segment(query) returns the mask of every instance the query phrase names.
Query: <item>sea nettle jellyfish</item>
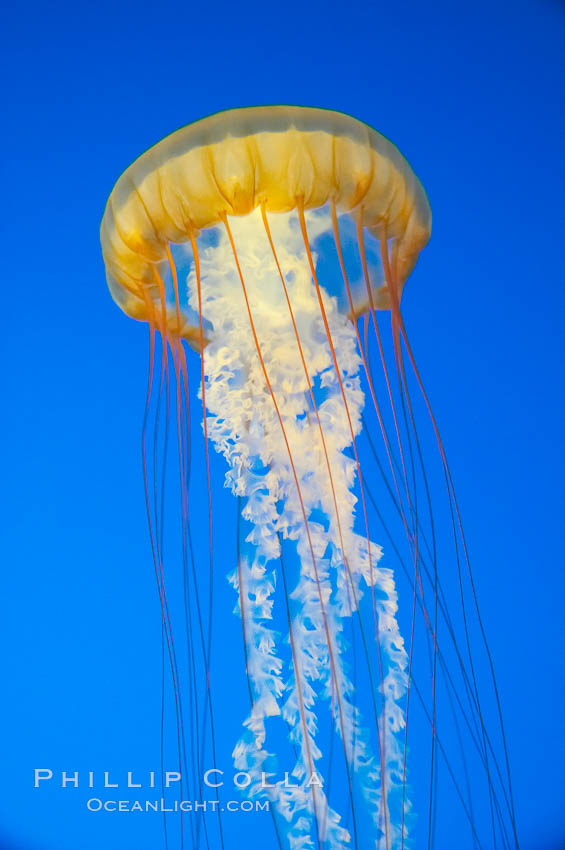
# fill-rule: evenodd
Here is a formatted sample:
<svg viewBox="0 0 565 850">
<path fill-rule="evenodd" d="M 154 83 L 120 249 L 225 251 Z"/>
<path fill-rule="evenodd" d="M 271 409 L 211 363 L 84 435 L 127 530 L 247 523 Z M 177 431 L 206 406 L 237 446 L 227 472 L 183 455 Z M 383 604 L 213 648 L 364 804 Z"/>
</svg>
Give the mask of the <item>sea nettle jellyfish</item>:
<svg viewBox="0 0 565 850">
<path fill-rule="evenodd" d="M 247 679 L 249 710 L 233 748 L 234 769 L 248 799 L 268 801 L 272 822 L 272 846 L 298 848 L 517 847 L 507 753 L 496 683 L 477 600 L 453 485 L 438 429 L 413 356 L 400 309 L 402 289 L 430 235 L 431 213 L 423 188 L 400 152 L 374 129 L 344 114 L 317 109 L 279 106 L 233 110 L 204 119 L 173 133 L 135 161 L 117 181 L 106 207 L 100 235 L 110 291 L 124 313 L 149 325 L 149 378 L 142 439 L 146 505 L 176 717 L 178 753 L 186 792 L 198 797 L 210 758 L 217 777 L 216 729 L 231 701 L 222 679 L 215 592 L 220 568 L 233 584 L 242 630 L 241 668 Z M 225 518 L 215 516 L 211 446 L 226 459 L 225 485 L 233 494 L 238 519 L 234 546 L 225 546 Z M 173 512 L 164 483 L 170 418 L 174 422 L 180 496 L 178 546 L 163 548 L 164 528 Z M 191 362 L 198 358 L 204 453 L 194 470 L 189 410 Z M 192 847 L 223 847 L 227 841 L 219 807 L 217 824 L 193 817 L 179 836 Z M 186 630 L 173 627 L 174 602 L 167 578 L 178 551 L 182 565 Z M 221 569 L 213 553 L 219 544 L 229 556 L 222 555 Z M 197 488 L 196 502 L 189 498 L 189 475 Z"/>
</svg>

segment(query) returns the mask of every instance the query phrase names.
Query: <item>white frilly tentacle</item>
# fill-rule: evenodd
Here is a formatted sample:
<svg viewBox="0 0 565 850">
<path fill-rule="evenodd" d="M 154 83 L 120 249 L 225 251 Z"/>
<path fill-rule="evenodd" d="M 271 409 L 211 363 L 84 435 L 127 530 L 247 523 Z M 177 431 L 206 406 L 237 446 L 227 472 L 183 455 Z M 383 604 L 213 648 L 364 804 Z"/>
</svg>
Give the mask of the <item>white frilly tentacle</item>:
<svg viewBox="0 0 565 850">
<path fill-rule="evenodd" d="M 356 465 L 351 456 L 351 431 L 299 232 L 289 216 L 273 216 L 271 224 L 281 266 L 288 277 L 288 288 L 325 439 L 325 453 L 281 283 L 258 212 L 243 219 L 233 219 L 232 227 L 260 346 L 292 456 L 293 470 L 279 420 L 261 368 L 229 242 L 225 236 L 201 254 L 202 311 L 213 330 L 204 353 L 208 435 L 229 464 L 225 485 L 243 500 L 243 517 L 248 523 L 245 554 L 230 580 L 238 592 L 238 610 L 244 621 L 251 708 L 233 755 L 236 767 L 253 777 L 247 793 L 252 796 L 268 796 L 287 825 L 286 836 L 291 850 L 313 850 L 320 843 L 333 850 L 348 847 L 352 838 L 313 775 L 322 756 L 317 740 L 319 699 L 328 701 L 351 775 L 362 789 L 375 827 L 374 848 L 385 848 L 384 823 L 387 818 L 390 850 L 400 847 L 400 828 L 392 815 L 402 803 L 404 715 L 400 703 L 405 694 L 407 658 L 396 620 L 397 599 L 392 572 L 379 566 L 380 548 L 354 532 Z M 343 622 L 354 616 L 367 587 L 376 604 L 377 633 L 382 661 L 382 680 L 376 681 L 380 755 L 374 753 L 370 734 L 355 703 L 355 688 L 343 659 L 348 648 Z M 334 298 L 323 296 L 354 433 L 360 433 L 363 402 L 354 328 L 338 311 Z M 275 586 L 280 577 L 281 538 L 294 543 L 300 566 L 298 582 L 292 591 L 290 633 L 293 666 L 285 680 L 272 623 Z M 268 718 L 280 715 L 287 723 L 298 758 L 291 772 L 295 787 L 281 781 L 266 789 L 260 779 L 270 753 L 267 749 Z M 310 234 L 320 233 L 329 223 L 311 214 L 308 222 Z M 188 280 L 190 304 L 197 309 L 193 272 Z M 339 510 L 339 525 L 336 516 L 334 494 Z"/>
</svg>

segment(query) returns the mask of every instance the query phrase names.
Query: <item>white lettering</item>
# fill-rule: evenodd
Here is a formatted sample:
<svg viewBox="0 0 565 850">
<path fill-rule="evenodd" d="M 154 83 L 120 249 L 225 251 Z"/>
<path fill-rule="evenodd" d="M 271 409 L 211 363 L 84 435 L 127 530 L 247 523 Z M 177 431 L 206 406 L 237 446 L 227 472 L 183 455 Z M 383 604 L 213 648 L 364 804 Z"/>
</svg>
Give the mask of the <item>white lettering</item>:
<svg viewBox="0 0 565 850">
<path fill-rule="evenodd" d="M 178 782 L 181 780 L 181 776 L 180 772 L 168 772 L 168 770 L 165 774 L 165 787 L 169 788 L 172 782 Z"/>
<path fill-rule="evenodd" d="M 204 783 L 209 787 L 217 788 L 223 786 L 223 780 L 216 784 L 208 780 L 210 775 L 214 773 L 223 776 L 224 772 L 221 770 L 213 768 L 215 769 L 208 769 L 204 775 Z"/>
<path fill-rule="evenodd" d="M 272 777 L 276 774 L 262 772 L 261 777 L 261 787 L 264 788 L 273 788 L 276 786 L 271 784 L 268 781 L 268 777 Z"/>
<path fill-rule="evenodd" d="M 234 775 L 233 781 L 236 786 L 241 789 L 248 787 L 251 783 L 251 777 L 249 773 L 243 772 L 239 772 Z M 240 781 L 240 777 L 243 777 L 243 781 Z"/>
<path fill-rule="evenodd" d="M 39 782 L 45 780 L 49 780 L 53 777 L 53 772 L 49 769 L 35 769 L 35 779 L 34 786 L 35 788 L 39 787 Z"/>
<path fill-rule="evenodd" d="M 290 782 L 289 777 L 289 773 L 285 771 L 284 780 L 284 784 L 283 782 L 284 787 L 290 787 L 294 788 L 299 787 L 299 786 Z"/>
<path fill-rule="evenodd" d="M 117 783 L 110 783 L 109 778 L 109 772 L 104 772 L 104 787 L 107 788 L 117 788 L 119 787 Z"/>
</svg>

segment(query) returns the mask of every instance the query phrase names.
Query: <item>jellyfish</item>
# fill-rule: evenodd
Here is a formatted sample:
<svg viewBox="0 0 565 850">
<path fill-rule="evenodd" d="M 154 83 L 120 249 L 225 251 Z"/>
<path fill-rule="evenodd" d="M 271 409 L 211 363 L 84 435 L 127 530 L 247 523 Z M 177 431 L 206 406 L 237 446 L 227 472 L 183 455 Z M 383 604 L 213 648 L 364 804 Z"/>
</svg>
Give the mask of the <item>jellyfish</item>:
<svg viewBox="0 0 565 850">
<path fill-rule="evenodd" d="M 400 307 L 403 288 L 431 234 L 431 212 L 423 187 L 398 149 L 377 131 L 346 114 L 313 108 L 278 106 L 231 110 L 200 120 L 170 135 L 136 160 L 119 178 L 108 200 L 100 231 L 110 294 L 125 314 L 149 326 L 149 375 L 142 433 L 144 488 L 167 660 L 173 685 L 179 760 L 192 763 L 184 778 L 197 788 L 207 747 L 215 760 L 214 725 L 230 698 L 213 678 L 214 594 L 219 568 L 214 552 L 219 528 L 210 450 L 225 458 L 224 483 L 237 504 L 237 541 L 224 574 L 232 585 L 241 629 L 249 708 L 233 747 L 233 766 L 245 778 L 244 795 L 270 803 L 274 846 L 291 850 L 431 847 L 454 835 L 450 807 L 460 808 L 470 847 L 518 847 L 502 711 L 453 483 L 439 431 L 409 340 Z M 179 501 L 178 545 L 183 566 L 185 614 L 190 623 L 182 658 L 174 625 L 163 542 L 167 513 L 163 483 L 170 419 L 175 427 Z M 204 450 L 198 471 L 193 469 L 190 359 L 199 358 L 198 406 Z M 189 493 L 191 475 L 201 481 L 198 536 L 205 541 L 207 556 L 196 555 Z M 190 823 L 190 847 L 209 846 L 205 827 Z M 438 471 L 430 473 L 429 454 L 434 455 Z M 433 493 L 439 482 L 443 508 Z M 477 644 L 487 663 L 476 662 Z"/>
</svg>

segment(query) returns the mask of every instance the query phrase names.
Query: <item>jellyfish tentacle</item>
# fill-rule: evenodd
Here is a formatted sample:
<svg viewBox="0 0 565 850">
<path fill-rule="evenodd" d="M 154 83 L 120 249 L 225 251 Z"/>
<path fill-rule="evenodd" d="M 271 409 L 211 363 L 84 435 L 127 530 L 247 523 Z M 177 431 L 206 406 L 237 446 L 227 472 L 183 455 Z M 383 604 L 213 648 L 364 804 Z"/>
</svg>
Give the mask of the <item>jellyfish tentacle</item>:
<svg viewBox="0 0 565 850">
<path fill-rule="evenodd" d="M 482 624 L 461 521 L 450 472 L 437 424 L 410 347 L 399 306 L 398 295 L 394 290 L 396 259 L 396 246 L 394 242 L 390 258 L 386 240 L 381 238 L 381 252 L 385 274 L 391 294 L 391 314 L 396 367 L 402 396 L 408 407 L 409 425 L 413 433 L 425 483 L 427 478 L 420 447 L 420 442 L 408 386 L 402 347 L 403 342 L 428 412 L 439 451 L 447 489 L 461 597 L 462 613 L 470 670 L 471 699 L 475 706 L 480 728 L 477 733 L 479 739 L 476 744 L 487 778 L 493 840 L 496 846 L 495 815 L 503 834 L 503 839 L 506 843 L 506 825 L 501 818 L 500 805 L 492 777 L 489 749 L 492 755 L 492 761 L 502 784 L 502 790 L 510 816 L 511 826 L 517 847 L 518 843 L 513 809 L 512 792 L 507 751 L 500 704 L 492 660 Z M 461 563 L 462 559 L 466 565 L 471 585 L 474 603 L 489 663 L 500 721 L 508 787 L 508 791 L 502 778 L 499 765 L 485 726 L 469 639 L 466 607 L 463 589 Z M 459 549 L 458 534 L 461 539 L 462 558 Z M 466 687 L 469 675 L 463 670 Z M 434 643 L 434 659 L 438 651 Z M 434 706 L 431 715 L 435 716 Z"/>
<path fill-rule="evenodd" d="M 362 344 L 357 323 L 353 317 L 353 322 L 359 350 L 373 403 L 383 438 L 389 465 L 391 470 L 402 522 L 412 549 L 417 546 L 417 540 L 409 530 L 392 455 L 390 443 L 380 407 L 377 400 L 367 356 Z M 404 745 L 402 819 L 401 826 L 401 834 L 402 848 L 404 848 L 405 829 L 406 787 L 406 763 L 408 744 L 408 716 L 415 619 L 416 592 L 418 581 L 418 561 L 417 549 L 414 553 L 414 564 L 415 572 L 413 610 L 410 642 L 409 665 L 406 699 L 406 709 Z M 335 202 L 331 200 L 332 230 L 340 268 L 347 294 L 351 317 L 355 315 L 352 295 L 343 257 L 339 232 Z M 364 247 L 362 241 L 360 245 L 363 270 L 367 286 L 369 297 L 371 297 Z M 359 240 L 359 225 L 362 220 L 361 213 L 358 220 L 358 242 Z M 410 507 L 410 494 L 407 488 L 408 501 Z"/>
<path fill-rule="evenodd" d="M 355 603 L 355 608 L 358 608 L 353 579 L 344 543 L 344 535 L 338 507 L 336 492 L 336 486 L 328 453 L 328 447 L 321 421 L 318 406 L 316 402 L 299 332 L 293 311 L 288 291 L 277 254 L 269 225 L 265 204 L 261 204 L 261 213 L 265 230 L 282 286 L 299 352 L 301 361 L 308 387 L 308 391 L 315 413 L 326 466 L 327 467 L 339 540 L 339 546 L 341 550 L 343 559 L 343 565 L 346 571 Z M 365 652 L 365 658 L 371 681 L 371 694 L 377 727 L 379 723 L 375 701 L 375 697 L 366 639 L 362 619 L 359 620 Z M 337 242 L 341 265 L 347 287 L 347 279 L 339 245 L 339 238 L 337 234 Z M 334 234 L 336 234 L 337 223 L 334 203 L 332 203 L 332 218 L 334 226 Z M 332 703 L 331 712 L 334 717 L 333 703 L 335 694 L 332 682 L 331 691 L 331 697 Z M 353 306 L 350 291 L 348 286 L 349 299 L 353 311 Z M 351 517 L 348 517 L 349 525 L 351 525 Z"/>
<path fill-rule="evenodd" d="M 322 596 L 322 592 L 317 576 L 317 566 L 308 519 L 305 509 L 303 497 L 293 457 L 280 408 L 277 402 L 261 350 L 255 327 L 243 276 L 237 254 L 233 237 L 225 212 L 222 217 L 231 247 L 241 284 L 255 346 L 265 381 L 270 394 L 281 429 L 283 440 L 286 448 L 299 502 L 317 583 L 317 588 L 321 604 L 329 656 L 331 675 L 335 677 L 335 663 Z M 354 832 L 356 837 L 357 831 L 355 813 L 348 762 L 346 757 L 346 767 L 348 774 Z M 338 702 L 340 698 L 339 688 L 335 688 Z M 354 842 L 357 848 L 357 836 Z M 318 826 L 318 818 L 316 814 L 316 823 Z M 345 743 L 345 735 L 341 736 Z M 315 794 L 313 800 L 315 805 Z"/>
<path fill-rule="evenodd" d="M 161 315 L 159 326 L 162 342 L 161 366 L 156 411 L 153 459 L 154 475 L 154 509 L 152 509 L 149 488 L 149 478 L 147 464 L 147 424 L 154 381 L 154 358 L 155 354 L 154 335 L 154 327 L 150 325 L 151 342 L 150 349 L 150 367 L 142 431 L 142 459 L 146 508 L 155 572 L 161 607 L 161 617 L 167 645 L 167 651 L 173 686 L 177 733 L 177 743 L 179 766 L 182 765 L 182 759 L 184 732 L 177 657 L 165 584 L 164 568 L 159 536 L 159 512 L 157 508 L 157 495 L 158 489 L 156 431 L 158 425 L 164 379 L 166 378 L 168 387 L 168 354 L 165 322 L 166 318 L 164 287 L 158 271 L 154 269 L 157 283 L 160 285 Z M 181 818 L 180 827 L 181 846 L 184 846 L 184 826 Z M 166 406 L 168 425 L 168 402 Z"/>
<path fill-rule="evenodd" d="M 366 502 L 365 498 L 361 468 L 351 416 L 344 388 L 340 369 L 337 360 L 321 292 L 310 247 L 305 219 L 303 202 L 298 202 L 297 206 L 301 231 L 310 269 L 315 286 L 321 314 L 331 353 L 332 359 L 342 396 L 351 437 L 358 475 L 366 533 L 370 567 L 372 573 L 372 563 L 370 547 L 370 537 Z M 379 731 L 379 748 L 381 764 L 381 779 L 386 841 L 386 850 L 390 850 L 389 834 L 389 817 L 387 808 L 386 777 L 385 765 L 386 761 L 386 755 L 385 748 L 386 744 L 385 737 Z M 379 630 L 375 599 L 373 594 L 373 609 L 375 636 L 381 682 L 381 689 L 383 686 L 383 666 L 382 655 L 379 640 Z"/>
<path fill-rule="evenodd" d="M 211 739 L 213 766 L 217 764 L 212 693 L 210 685 L 211 658 L 212 652 L 213 594 L 214 570 L 213 539 L 213 520 L 212 497 L 206 411 L 206 404 L 203 357 L 204 344 L 201 287 L 200 261 L 197 244 L 191 228 L 189 235 L 193 253 L 198 304 L 199 328 L 199 340 L 201 367 L 201 387 L 206 475 L 207 495 L 209 551 L 209 585 L 208 608 L 208 627 L 206 645 L 204 656 L 206 675 L 206 695 L 202 734 L 202 740 L 201 751 L 204 752 L 206 733 L 206 724 L 209 712 L 210 717 Z M 224 845 L 221 810 L 219 804 L 217 808 L 220 840 L 222 849 Z M 178 295 L 176 272 L 173 276 L 175 287 L 175 300 L 178 305 Z M 216 788 L 216 800 L 218 800 L 218 793 Z"/>
<path fill-rule="evenodd" d="M 214 568 L 213 563 L 213 519 L 210 468 L 206 412 L 206 405 L 203 352 L 204 348 L 202 305 L 201 285 L 200 262 L 197 243 L 191 228 L 190 233 L 190 239 L 193 252 L 196 283 L 197 290 L 199 325 L 199 338 L 201 369 L 201 387 L 206 474 L 208 505 L 209 562 L 209 598 L 208 621 L 207 650 L 206 685 L 207 692 L 210 693 L 210 675 L 212 631 L 213 593 Z M 210 703 L 210 697 L 206 704 Z"/>
<path fill-rule="evenodd" d="M 335 701 L 334 719 L 341 734 L 346 735 L 346 718 L 340 714 L 345 698 L 342 679 L 340 658 L 331 613 L 329 571 L 329 565 L 321 556 L 317 560 L 317 576 L 313 571 L 308 554 L 308 543 L 299 525 L 296 530 L 300 536 L 296 544 L 301 564 L 299 582 L 291 595 L 292 599 L 300 602 L 300 608 L 293 621 L 293 629 L 295 648 L 294 652 L 302 671 L 303 686 L 308 710 L 311 703 L 308 731 L 311 737 L 311 747 L 317 761 L 322 755 L 315 741 L 317 723 L 314 708 L 318 700 L 315 682 L 319 682 L 327 695 L 339 687 L 342 699 Z M 348 831 L 341 826 L 339 814 L 329 805 L 329 799 L 322 789 L 316 786 L 316 792 L 320 799 L 324 815 L 320 828 L 322 841 L 328 842 L 329 846 L 339 848 L 351 842 Z M 312 528 L 320 553 L 326 545 L 325 535 L 316 534 L 316 529 Z M 344 751 L 350 765 L 351 759 L 347 737 L 343 739 Z M 329 653 L 333 652 L 335 681 L 330 672 Z M 300 776 L 301 766 L 299 762 L 294 771 Z M 322 589 L 321 599 L 318 589 L 318 583 Z M 328 623 L 327 631 L 324 625 L 324 617 Z M 328 644 L 327 634 L 332 645 Z M 292 683 L 290 701 L 292 700 Z"/>
<path fill-rule="evenodd" d="M 280 700 L 284 686 L 282 678 L 282 661 L 276 654 L 276 632 L 265 624 L 272 619 L 273 596 L 275 585 L 274 572 L 268 568 L 258 553 L 253 563 L 241 558 L 236 572 L 229 578 L 238 593 L 238 612 L 242 618 L 245 647 L 246 669 L 249 685 L 251 701 L 250 713 L 244 722 L 245 732 L 238 742 L 233 753 L 235 768 L 247 772 L 253 779 L 247 790 L 250 796 L 268 796 L 276 802 L 261 785 L 261 775 L 265 768 L 264 762 L 271 755 L 265 747 L 267 718 L 281 714 Z"/>
<path fill-rule="evenodd" d="M 230 464 L 225 484 L 246 501 L 242 512 L 252 525 L 246 541 L 253 553 L 242 560 L 237 580 L 247 648 L 260 645 L 258 626 L 272 627 L 252 610 L 258 596 L 249 584 L 250 570 L 259 563 L 270 577 L 272 569 L 268 562 L 280 560 L 283 585 L 287 582 L 280 541 L 290 541 L 298 555 L 299 579 L 291 593 L 285 592 L 293 668 L 283 694 L 273 687 L 273 661 L 266 656 L 248 665 L 253 695 L 258 704 L 245 721 L 246 730 L 235 753 L 236 765 L 254 765 L 254 780 L 268 756 L 268 699 L 287 721 L 298 752 L 294 769 L 295 789 L 279 785 L 268 792 L 282 817 L 288 821 L 287 837 L 293 848 L 312 847 L 312 831 L 333 850 L 345 847 L 351 839 L 324 791 L 306 783 L 319 759 L 317 709 L 327 702 L 335 735 L 343 748 L 351 798 L 354 783 L 360 782 L 383 850 L 401 847 L 392 829 L 386 836 L 381 772 L 357 705 L 356 690 L 346 664 L 345 617 L 357 616 L 363 581 L 378 599 L 381 628 L 378 637 L 393 660 L 385 662 L 384 674 L 394 667 L 395 647 L 387 643 L 388 617 L 385 573 L 374 569 L 381 551 L 372 544 L 361 546 L 354 525 L 356 462 L 347 452 L 353 442 L 344 410 L 342 387 L 356 429 L 359 425 L 364 398 L 358 373 L 361 364 L 351 324 L 328 295 L 327 315 L 334 351 L 344 371 L 340 388 L 312 279 L 300 237 L 279 220 L 275 226 L 291 241 L 281 243 L 285 274 L 290 267 L 292 292 L 273 287 L 269 274 L 281 279 L 282 265 L 275 262 L 274 243 L 263 247 L 272 259 L 248 249 L 243 258 L 250 268 L 249 279 L 234 290 L 241 267 L 233 272 L 234 241 L 227 238 L 214 246 L 213 256 L 202 255 L 205 266 L 202 311 L 213 328 L 204 354 L 208 435 Z M 371 699 L 379 692 L 374 721 L 392 758 L 396 755 L 391 735 L 384 727 L 383 714 L 402 725 L 401 687 L 383 676 L 384 687 L 371 688 Z M 399 770 L 392 759 L 384 764 L 392 800 Z M 189 300 L 197 301 L 194 268 L 189 281 Z M 256 297 L 260 292 L 277 301 L 273 306 Z M 254 724 L 260 740 L 254 741 L 249 728 Z M 312 514 L 319 511 L 323 521 Z"/>
</svg>

